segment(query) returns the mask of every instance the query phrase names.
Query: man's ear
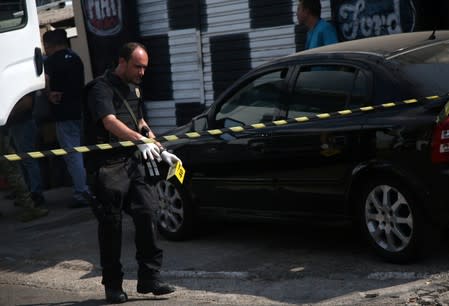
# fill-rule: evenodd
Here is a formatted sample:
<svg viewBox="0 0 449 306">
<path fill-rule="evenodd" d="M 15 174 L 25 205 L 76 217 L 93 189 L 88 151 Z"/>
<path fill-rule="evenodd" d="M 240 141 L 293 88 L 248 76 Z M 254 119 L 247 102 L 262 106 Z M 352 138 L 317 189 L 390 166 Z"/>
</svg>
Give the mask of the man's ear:
<svg viewBox="0 0 449 306">
<path fill-rule="evenodd" d="M 120 57 L 118 63 L 120 65 L 126 65 L 127 62 L 124 58 Z"/>
</svg>

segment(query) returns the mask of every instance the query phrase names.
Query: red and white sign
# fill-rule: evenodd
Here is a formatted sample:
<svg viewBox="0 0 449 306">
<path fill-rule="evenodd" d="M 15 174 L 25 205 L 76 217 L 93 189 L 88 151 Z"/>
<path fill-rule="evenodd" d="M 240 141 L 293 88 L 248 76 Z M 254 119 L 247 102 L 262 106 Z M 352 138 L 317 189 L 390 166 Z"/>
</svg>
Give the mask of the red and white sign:
<svg viewBox="0 0 449 306">
<path fill-rule="evenodd" d="M 111 36 L 116 34 L 120 32 L 122 28 L 123 23 L 122 16 L 122 0 L 83 0 L 83 7 L 86 24 L 88 31 L 96 35 L 101 36 Z"/>
</svg>

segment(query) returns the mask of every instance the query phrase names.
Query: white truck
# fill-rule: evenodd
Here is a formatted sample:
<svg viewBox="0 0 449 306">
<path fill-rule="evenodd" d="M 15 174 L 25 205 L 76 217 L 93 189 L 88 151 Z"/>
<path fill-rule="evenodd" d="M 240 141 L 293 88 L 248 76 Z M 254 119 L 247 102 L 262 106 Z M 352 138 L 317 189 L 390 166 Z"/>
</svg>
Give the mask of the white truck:
<svg viewBox="0 0 449 306">
<path fill-rule="evenodd" d="M 0 3 L 0 126 L 5 125 L 13 108 L 21 99 L 25 95 L 41 88 L 45 87 L 45 78 L 43 70 L 43 61 L 39 28 L 36 4 L 35 0 L 2 0 Z"/>
</svg>

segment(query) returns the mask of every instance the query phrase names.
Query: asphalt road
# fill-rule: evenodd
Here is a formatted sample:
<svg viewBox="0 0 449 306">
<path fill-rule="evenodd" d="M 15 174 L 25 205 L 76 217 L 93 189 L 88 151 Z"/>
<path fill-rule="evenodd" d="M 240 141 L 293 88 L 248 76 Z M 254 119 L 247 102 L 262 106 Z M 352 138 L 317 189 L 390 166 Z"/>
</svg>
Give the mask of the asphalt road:
<svg viewBox="0 0 449 306">
<path fill-rule="evenodd" d="M 136 264 L 134 259 L 133 230 L 130 218 L 125 218 L 124 226 L 122 259 L 125 275 L 124 287 L 131 299 L 128 305 L 304 305 L 308 304 L 325 305 L 445 305 L 449 303 L 449 241 L 445 237 L 436 248 L 431 250 L 426 258 L 409 265 L 394 265 L 383 262 L 370 251 L 359 239 L 356 230 L 345 224 L 316 224 L 312 222 L 286 225 L 271 223 L 217 222 L 204 224 L 195 239 L 182 242 L 171 242 L 161 239 L 161 246 L 164 250 L 163 276 L 165 280 L 176 286 L 177 292 L 162 298 L 138 294 L 136 290 Z M 69 210 L 66 206 L 70 200 L 70 188 L 61 188 L 45 192 L 51 212 L 47 217 L 27 223 L 20 223 L 14 219 L 19 210 L 8 200 L 0 200 L 0 232 L 0 305 L 105 305 L 101 283 L 95 221 L 88 209 Z"/>
</svg>

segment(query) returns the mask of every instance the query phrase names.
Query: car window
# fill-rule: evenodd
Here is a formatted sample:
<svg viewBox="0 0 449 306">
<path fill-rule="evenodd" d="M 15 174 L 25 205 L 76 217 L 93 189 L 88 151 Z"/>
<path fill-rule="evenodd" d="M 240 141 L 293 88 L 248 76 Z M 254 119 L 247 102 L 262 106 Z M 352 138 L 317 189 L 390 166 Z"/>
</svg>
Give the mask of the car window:
<svg viewBox="0 0 449 306">
<path fill-rule="evenodd" d="M 293 118 L 322 113 L 334 112 L 345 109 L 349 107 L 355 107 L 363 104 L 366 99 L 368 90 L 367 85 L 367 77 L 365 73 L 353 67 L 338 65 L 322 65 L 312 66 L 302 67 L 296 81 L 288 107 L 287 118 Z"/>
<path fill-rule="evenodd" d="M 0 1 L 0 32 L 4 32 L 16 29 L 26 24 L 25 5 L 25 0 L 10 0 L 6 1 Z"/>
<path fill-rule="evenodd" d="M 366 71 L 358 70 L 355 75 L 354 84 L 353 89 L 352 87 L 350 99 L 348 103 L 347 108 L 353 108 L 358 107 L 364 105 L 369 97 L 368 78 Z"/>
<path fill-rule="evenodd" d="M 280 69 L 262 75 L 251 81 L 238 91 L 220 107 L 216 115 L 217 126 L 228 127 L 240 125 L 247 125 L 255 123 L 270 122 L 274 120 L 282 100 L 287 94 L 287 90 L 285 82 L 285 78 L 287 73 L 287 69 Z"/>
</svg>

